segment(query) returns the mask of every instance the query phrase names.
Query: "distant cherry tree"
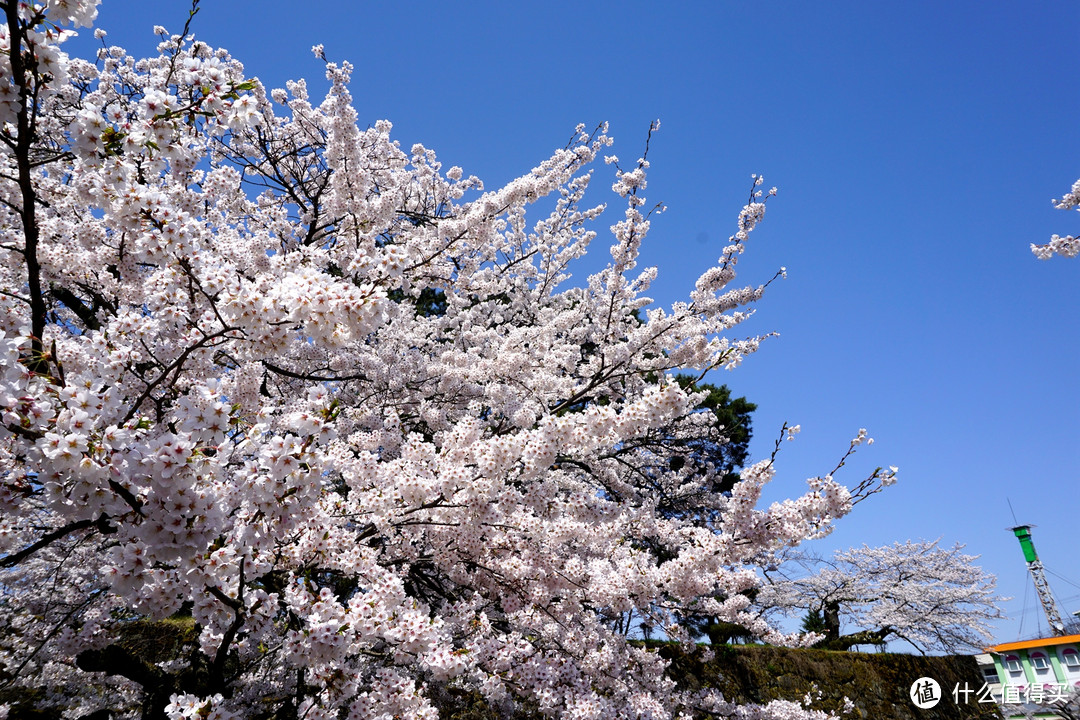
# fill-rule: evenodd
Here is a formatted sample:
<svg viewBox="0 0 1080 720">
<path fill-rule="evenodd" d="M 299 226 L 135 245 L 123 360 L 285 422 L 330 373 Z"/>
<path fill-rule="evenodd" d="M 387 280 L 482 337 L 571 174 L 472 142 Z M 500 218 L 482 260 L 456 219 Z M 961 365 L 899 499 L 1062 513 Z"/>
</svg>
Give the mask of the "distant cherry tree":
<svg viewBox="0 0 1080 720">
<path fill-rule="evenodd" d="M 156 56 L 140 60 L 105 42 L 94 60 L 70 58 L 63 49 L 69 26 L 89 26 L 96 17 L 96 0 L 0 3 L 0 355 L 0 704 L 66 717 L 221 718 L 432 718 L 474 697 L 504 717 L 518 709 L 563 718 L 821 718 L 823 714 L 789 702 L 738 708 L 713 691 L 678 688 L 660 655 L 632 641 L 643 623 L 687 643 L 683 619 L 700 615 L 740 624 L 771 643 L 798 643 L 750 612 L 743 592 L 759 584 L 762 558 L 824 533 L 856 503 L 892 481 L 893 471 L 876 471 L 851 490 L 825 475 L 795 499 L 757 508 L 773 459 L 747 464 L 734 483 L 715 450 L 733 437 L 710 410 L 708 395 L 676 375 L 736 367 L 761 340 L 729 337 L 765 287 L 733 287 L 736 263 L 767 205 L 759 176 L 730 240 L 682 301 L 663 309 L 645 295 L 658 270 L 638 267 L 639 251 L 654 218 L 645 208 L 647 158 L 621 166 L 605 128 L 578 128 L 568 144 L 508 185 L 491 191 L 420 144 L 402 150 L 385 120 L 363 128 L 351 103 L 352 64 L 325 62 L 329 93 L 316 101 L 302 80 L 269 91 L 225 51 L 162 29 Z M 611 262 L 574 285 L 569 271 L 595 239 L 604 204 L 584 204 L 598 158 L 613 166 L 613 194 L 625 208 L 611 227 Z"/>
<path fill-rule="evenodd" d="M 845 651 L 857 645 L 881 645 L 894 640 L 903 640 L 922 652 L 969 652 L 983 647 L 992 637 L 990 622 L 1003 617 L 999 597 L 994 594 L 996 579 L 976 565 L 977 556 L 964 555 L 960 544 L 948 549 L 939 547 L 937 541 L 911 541 L 875 548 L 865 546 L 836 553 L 831 561 L 801 559 L 788 565 L 787 573 L 794 574 L 794 566 L 811 571 L 807 575 L 768 583 L 758 592 L 757 599 L 768 610 L 805 614 L 804 628 L 824 635 L 818 646 Z"/>
</svg>

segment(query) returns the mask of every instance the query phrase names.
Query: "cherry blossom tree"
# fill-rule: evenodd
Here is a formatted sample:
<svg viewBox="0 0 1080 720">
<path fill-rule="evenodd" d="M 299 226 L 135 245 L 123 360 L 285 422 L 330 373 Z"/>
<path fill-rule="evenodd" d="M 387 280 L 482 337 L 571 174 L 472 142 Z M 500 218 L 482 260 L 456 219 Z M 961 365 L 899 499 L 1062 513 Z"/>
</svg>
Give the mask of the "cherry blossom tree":
<svg viewBox="0 0 1080 720">
<path fill-rule="evenodd" d="M 658 270 L 636 266 L 653 214 L 645 210 L 646 156 L 624 168 L 613 155 L 614 193 L 626 208 L 611 228 L 611 263 L 575 286 L 569 271 L 594 239 L 604 204 L 584 204 L 594 165 L 612 143 L 606 128 L 578 128 L 568 144 L 506 187 L 488 191 L 459 167 L 444 168 L 425 146 L 399 147 L 386 120 L 362 129 L 350 97 L 351 64 L 325 62 L 330 91 L 316 102 L 302 80 L 268 91 L 225 51 L 161 29 L 157 56 L 139 60 L 105 41 L 93 62 L 67 56 L 63 41 L 96 18 L 96 0 L 5 1 L 0 41 L 0 503 L 0 697 L 66 717 L 223 718 L 435 718 L 446 699 L 472 693 L 503 715 L 519 708 L 565 718 L 824 718 L 797 703 L 738 708 L 709 690 L 686 692 L 665 675 L 665 661 L 630 639 L 642 620 L 686 641 L 680 620 L 697 614 L 740 623 L 770 642 L 800 643 L 749 612 L 742 591 L 760 584 L 760 559 L 824 533 L 856 503 L 892 481 L 893 471 L 877 471 L 850 490 L 828 476 L 813 478 L 802 497 L 758 508 L 759 495 L 775 471 L 772 458 L 748 466 L 728 493 L 708 453 L 686 453 L 727 439 L 699 393 L 674 376 L 736 366 L 761 340 L 728 338 L 765 286 L 734 288 L 735 266 L 770 197 L 755 183 L 731 240 L 682 301 L 661 309 L 645 295 Z M 139 632 L 153 630 L 161 642 L 148 649 Z"/>
<path fill-rule="evenodd" d="M 761 588 L 756 600 L 771 611 L 806 612 L 823 620 L 824 636 L 820 647 L 846 650 L 861 644 L 882 645 L 892 640 L 904 640 L 922 652 L 938 651 L 962 652 L 980 648 L 992 637 L 989 622 L 1003 617 L 999 604 L 1002 599 L 994 594 L 996 579 L 973 563 L 978 557 L 962 554 L 962 544 L 949 549 L 938 548 L 938 541 L 911 541 L 875 548 L 865 546 L 836 553 L 832 561 L 795 558 L 788 565 L 813 571 L 804 577 L 778 580 Z M 842 621 L 859 629 L 841 634 Z"/>
<path fill-rule="evenodd" d="M 1067 257 L 1074 257 L 1080 253 L 1080 238 L 1071 235 L 1063 237 L 1053 234 L 1049 243 L 1040 245 L 1032 244 L 1031 249 L 1034 255 L 1040 259 L 1048 259 L 1057 254 Z M 1080 211 L 1080 179 L 1073 184 L 1070 192 L 1060 199 L 1056 199 L 1052 201 L 1055 207 L 1059 209 Z"/>
</svg>

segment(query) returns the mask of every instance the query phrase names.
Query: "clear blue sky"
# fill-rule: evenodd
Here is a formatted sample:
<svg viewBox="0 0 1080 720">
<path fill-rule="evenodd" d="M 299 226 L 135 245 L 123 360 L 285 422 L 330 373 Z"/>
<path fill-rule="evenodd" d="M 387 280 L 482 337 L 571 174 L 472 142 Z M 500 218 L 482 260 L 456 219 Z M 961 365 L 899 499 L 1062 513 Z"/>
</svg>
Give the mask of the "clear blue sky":
<svg viewBox="0 0 1080 720">
<path fill-rule="evenodd" d="M 661 118 L 663 128 L 653 137 L 648 199 L 667 204 L 644 247 L 644 262 L 661 267 L 652 295 L 665 304 L 684 296 L 731 232 L 755 171 L 780 188 L 740 267 L 744 283 L 762 282 L 783 264 L 790 277 L 774 285 L 743 333 L 780 332 L 734 373 L 714 377 L 760 406 L 754 418 L 756 455 L 767 453 L 783 421 L 803 425 L 798 442 L 785 444 L 773 498 L 800 493 L 803 478 L 829 470 L 860 426 L 876 438 L 841 478 L 853 483 L 878 465 L 899 465 L 901 482 L 864 504 L 815 550 L 940 536 L 946 545 L 962 541 L 998 579 L 1011 619 L 999 625 L 998 642 L 1018 637 L 1028 581 L 1006 501 L 1009 497 L 1020 522 L 1037 524 L 1033 539 L 1047 568 L 1080 585 L 1080 380 L 1076 369 L 1080 345 L 1080 260 L 1036 261 L 1027 245 L 1080 230 L 1077 217 L 1051 207 L 1080 174 L 1080 97 L 1073 77 L 1080 16 L 1076 2 L 884 3 L 407 2 L 384 3 L 206 0 L 193 26 L 201 40 L 227 48 L 270 88 L 300 76 L 321 83 L 322 70 L 309 48 L 323 42 L 329 58 L 357 65 L 353 90 L 362 124 L 389 118 L 404 148 L 419 141 L 493 187 L 529 170 L 566 141 L 576 124 L 610 121 L 617 154 L 628 162 L 639 156 L 650 120 Z M 190 3 L 177 0 L 105 0 L 98 19 L 112 41 L 142 55 L 153 51 L 155 23 L 179 33 Z M 1051 582 L 1067 613 L 1080 608 L 1080 589 L 1051 574 Z M 1029 591 L 1023 633 L 1034 632 L 1041 617 Z M 597 239 L 593 253 L 606 260 L 606 242 Z M 87 31 L 70 48 L 93 46 Z"/>
</svg>

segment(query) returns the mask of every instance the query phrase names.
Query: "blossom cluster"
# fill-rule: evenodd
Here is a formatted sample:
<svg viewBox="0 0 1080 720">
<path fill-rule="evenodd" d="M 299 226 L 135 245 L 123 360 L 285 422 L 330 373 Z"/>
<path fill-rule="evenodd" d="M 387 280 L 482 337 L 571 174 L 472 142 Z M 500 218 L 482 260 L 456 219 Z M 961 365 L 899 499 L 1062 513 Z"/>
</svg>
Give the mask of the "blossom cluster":
<svg viewBox="0 0 1080 720">
<path fill-rule="evenodd" d="M 1067 257 L 1074 257 L 1080 254 L 1080 237 L 1070 235 L 1064 237 L 1054 234 L 1049 243 L 1040 245 L 1031 243 L 1031 250 L 1036 257 L 1043 260 L 1051 258 L 1055 253 Z M 1060 199 L 1054 199 L 1052 202 L 1057 209 L 1072 210 L 1080 210 L 1080 179 L 1073 184 L 1070 192 Z"/>
</svg>

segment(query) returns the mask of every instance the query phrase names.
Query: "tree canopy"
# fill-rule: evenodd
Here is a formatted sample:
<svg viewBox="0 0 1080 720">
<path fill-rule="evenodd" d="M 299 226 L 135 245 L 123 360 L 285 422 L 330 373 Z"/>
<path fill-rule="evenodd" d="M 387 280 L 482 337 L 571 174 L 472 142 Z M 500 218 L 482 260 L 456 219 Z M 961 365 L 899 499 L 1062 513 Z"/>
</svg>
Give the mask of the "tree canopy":
<svg viewBox="0 0 1080 720">
<path fill-rule="evenodd" d="M 161 29 L 157 56 L 139 60 L 107 43 L 90 61 L 64 53 L 65 28 L 94 22 L 95 0 L 51 0 L 41 4 L 5 2 L 0 44 L 0 354 L 0 702 L 67 717 L 220 718 L 435 718 L 448 694 L 472 692 L 505 716 L 515 708 L 567 718 L 816 718 L 822 714 L 786 703 L 739 709 L 714 692 L 677 687 L 658 654 L 630 641 L 642 621 L 688 643 L 683 619 L 702 615 L 737 623 L 771 642 L 798 643 L 749 611 L 745 592 L 759 584 L 762 558 L 824 533 L 857 502 L 893 481 L 893 470 L 877 471 L 849 490 L 829 476 L 812 478 L 804 495 L 759 509 L 760 489 L 774 476 L 772 457 L 747 465 L 740 439 L 749 405 L 733 402 L 726 416 L 720 390 L 678 378 L 737 366 L 761 340 L 729 337 L 766 286 L 735 287 L 735 266 L 770 197 L 757 176 L 732 236 L 683 301 L 662 309 L 645 294 L 658 270 L 638 267 L 639 250 L 653 220 L 644 200 L 648 154 L 623 167 L 605 127 L 578 127 L 569 143 L 504 187 L 492 190 L 419 144 L 402 150 L 385 120 L 363 128 L 351 103 L 351 64 L 326 62 L 327 96 L 314 100 L 303 80 L 265 89 L 229 53 Z M 569 271 L 594 240 L 604 205 L 584 202 L 600 158 L 613 167 L 612 193 L 624 209 L 611 228 L 609 264 L 573 285 Z M 164 656 L 143 640 L 174 638 Z"/>
<path fill-rule="evenodd" d="M 975 564 L 977 557 L 963 554 L 961 544 L 947 549 L 938 547 L 938 541 L 910 541 L 877 548 L 864 547 L 836 553 L 831 561 L 799 560 L 788 565 L 811 568 L 808 575 L 777 580 L 764 586 L 757 596 L 765 609 L 805 612 L 803 629 L 825 635 L 818 647 L 845 651 L 857 645 L 883 645 L 891 640 L 903 640 L 922 652 L 937 651 L 960 653 L 981 649 L 992 638 L 989 622 L 1003 617 L 999 604 L 1003 599 L 994 594 L 996 579 Z M 850 632 L 843 632 L 842 622 L 848 624 Z"/>
</svg>

